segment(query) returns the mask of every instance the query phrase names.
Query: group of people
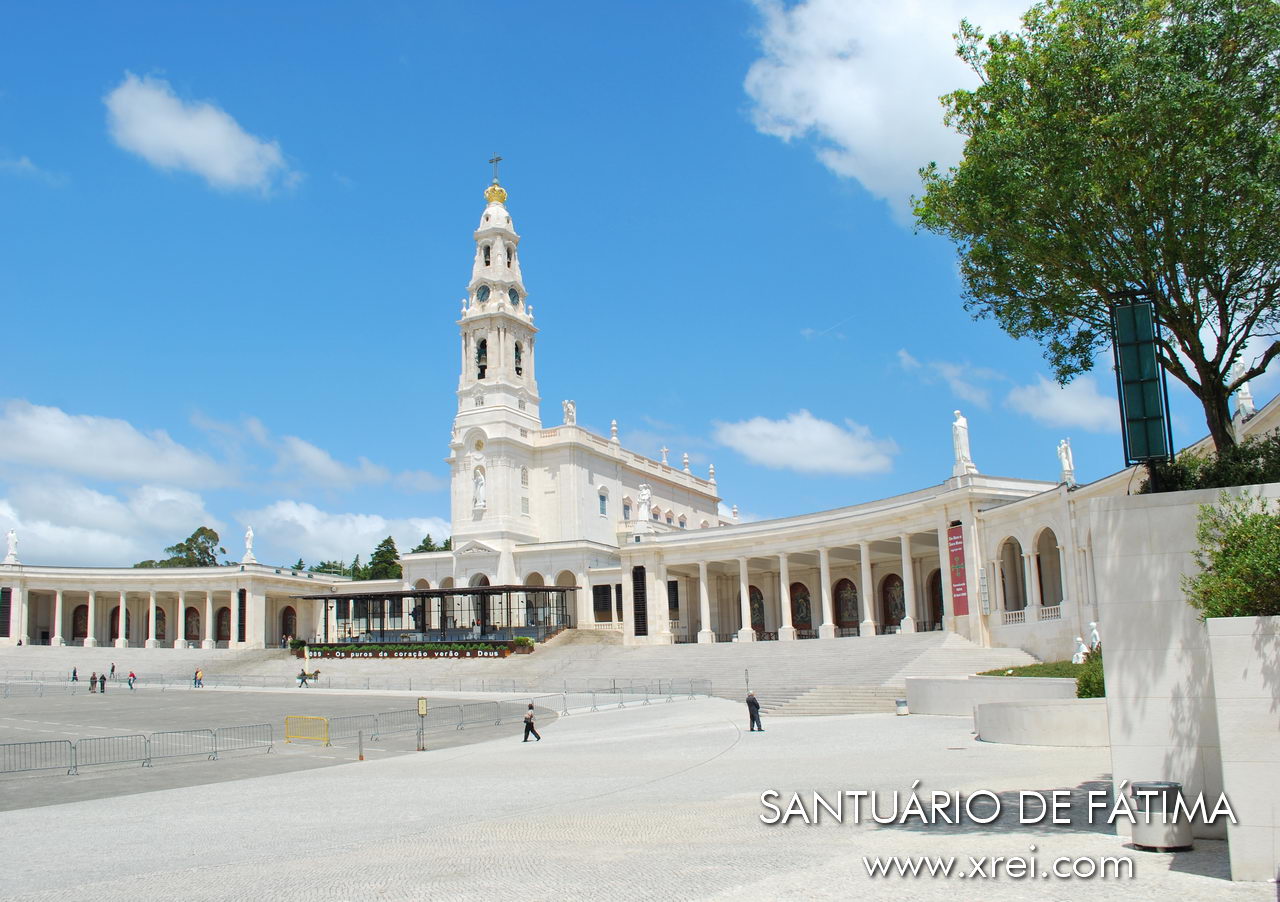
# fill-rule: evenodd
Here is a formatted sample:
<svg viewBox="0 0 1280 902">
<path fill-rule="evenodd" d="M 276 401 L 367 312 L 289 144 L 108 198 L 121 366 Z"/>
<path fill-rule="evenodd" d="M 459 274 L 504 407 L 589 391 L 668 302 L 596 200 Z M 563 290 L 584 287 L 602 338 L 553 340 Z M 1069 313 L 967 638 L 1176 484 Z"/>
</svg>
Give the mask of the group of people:
<svg viewBox="0 0 1280 902">
<path fill-rule="evenodd" d="M 290 644 L 294 638 L 292 635 L 286 635 L 281 636 L 279 648 L 284 649 L 290 647 Z"/>
<path fill-rule="evenodd" d="M 204 674 L 202 669 L 198 668 L 193 672 L 193 688 L 203 688 L 203 680 Z"/>
<path fill-rule="evenodd" d="M 109 673 L 105 671 L 100 675 L 94 670 L 88 680 L 90 693 L 105 694 L 107 679 L 116 680 L 116 665 L 112 662 Z M 131 691 L 135 691 L 135 683 L 137 679 L 136 673 L 131 670 L 128 674 L 127 679 L 128 686 Z M 73 667 L 70 677 L 70 682 L 74 683 L 79 682 L 78 668 Z"/>
</svg>

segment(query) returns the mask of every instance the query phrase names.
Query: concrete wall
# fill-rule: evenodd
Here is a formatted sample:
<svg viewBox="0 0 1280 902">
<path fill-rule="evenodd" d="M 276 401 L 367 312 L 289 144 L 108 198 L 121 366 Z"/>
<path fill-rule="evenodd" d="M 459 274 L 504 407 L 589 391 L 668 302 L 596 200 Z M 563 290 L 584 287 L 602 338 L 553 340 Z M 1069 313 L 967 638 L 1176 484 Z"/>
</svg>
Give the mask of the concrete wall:
<svg viewBox="0 0 1280 902">
<path fill-rule="evenodd" d="M 975 730 L 982 741 L 1036 746 L 1103 747 L 1108 745 L 1107 699 L 1071 699 L 996 702 L 976 705 L 974 716 Z"/>
<path fill-rule="evenodd" d="M 1224 788 L 1238 821 L 1227 826 L 1232 879 L 1263 881 L 1280 877 L 1280 617 L 1261 618 L 1215 618 L 1207 621 L 1221 752 Z"/>
<path fill-rule="evenodd" d="M 1105 675 L 1114 782 L 1141 780 L 1171 780 L 1183 783 L 1185 792 L 1215 797 L 1222 791 L 1222 763 L 1208 634 L 1196 611 L 1186 603 L 1179 579 L 1194 572 L 1195 525 L 1199 506 L 1217 502 L 1219 490 L 1092 499 L 1089 503 L 1088 519 L 1093 551 L 1101 637 L 1105 655 Z M 1225 837 L 1225 824 L 1193 826 L 1196 836 Z M 1250 488 L 1272 498 L 1280 496 L 1280 483 Z M 1118 829 L 1128 828 L 1121 818 Z"/>
<path fill-rule="evenodd" d="M 1072 679 L 983 676 L 951 677 L 905 678 L 906 693 L 911 714 L 972 716 L 975 705 L 1001 701 L 1048 699 L 1074 699 L 1076 691 L 1076 681 Z"/>
</svg>

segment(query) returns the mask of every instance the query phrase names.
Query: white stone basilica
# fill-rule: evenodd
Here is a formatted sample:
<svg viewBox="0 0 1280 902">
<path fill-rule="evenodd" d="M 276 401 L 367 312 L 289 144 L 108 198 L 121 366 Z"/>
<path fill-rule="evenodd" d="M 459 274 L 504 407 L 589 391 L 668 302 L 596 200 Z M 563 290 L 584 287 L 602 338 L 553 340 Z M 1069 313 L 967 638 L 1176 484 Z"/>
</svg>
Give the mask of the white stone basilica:
<svg viewBox="0 0 1280 902">
<path fill-rule="evenodd" d="M 187 569 L 76 568 L 22 565 L 11 535 L 9 554 L 0 565 L 0 644 L 265 647 L 287 636 L 318 638 L 338 635 L 334 599 L 389 593 L 383 613 L 397 629 L 423 628 L 421 607 L 415 617 L 413 592 L 503 586 L 536 596 L 536 587 L 566 587 L 569 604 L 562 617 L 571 628 L 619 631 L 626 644 L 823 639 L 926 630 L 950 630 L 980 644 L 1019 647 L 1045 659 L 1069 657 L 1097 614 L 1094 542 L 1106 498 L 1134 491 L 1141 477 L 1132 469 L 1077 487 L 1069 442 L 1058 444 L 1059 479 L 1039 481 L 983 475 L 970 454 L 967 422 L 958 410 L 952 424 L 953 466 L 949 477 L 913 492 L 849 507 L 748 524 L 720 516 L 714 467 L 705 478 L 690 472 L 687 456 L 676 465 L 626 450 L 616 435 L 599 436 L 578 425 L 573 401 L 561 402 L 562 422 L 544 427 L 536 374 L 538 333 L 522 276 L 519 243 L 504 190 L 494 178 L 475 236 L 475 257 L 459 320 L 461 364 L 450 452 L 453 551 L 402 555 L 403 580 L 361 583 L 256 563 L 249 551 L 238 565 Z M 1280 425 L 1280 404 L 1274 401 L 1258 411 L 1242 403 L 1236 426 L 1240 435 L 1268 432 Z M 441 607 L 427 610 L 426 629 L 456 626 Z"/>
</svg>

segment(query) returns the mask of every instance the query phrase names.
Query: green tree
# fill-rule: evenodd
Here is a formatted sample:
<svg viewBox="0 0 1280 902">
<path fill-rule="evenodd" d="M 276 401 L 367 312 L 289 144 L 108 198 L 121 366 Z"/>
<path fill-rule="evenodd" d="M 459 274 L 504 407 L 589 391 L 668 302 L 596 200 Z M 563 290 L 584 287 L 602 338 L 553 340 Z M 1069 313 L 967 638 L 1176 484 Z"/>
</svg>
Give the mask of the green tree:
<svg viewBox="0 0 1280 902">
<path fill-rule="evenodd" d="M 226 555 L 226 549 L 218 545 L 220 539 L 217 532 L 208 527 L 202 526 L 186 539 L 164 549 L 169 557 L 162 560 L 147 560 L 134 564 L 135 568 L 208 567 L 218 566 L 217 555 Z"/>
<path fill-rule="evenodd" d="M 348 575 L 354 580 L 359 580 L 367 578 L 365 574 L 368 568 L 362 565 L 360 561 L 360 557 L 357 553 L 353 559 Z"/>
<path fill-rule="evenodd" d="M 1194 576 L 1183 576 L 1182 584 L 1188 603 L 1200 611 L 1203 617 L 1280 616 L 1280 504 L 1271 505 L 1261 496 L 1246 493 L 1236 499 L 1223 491 L 1216 506 L 1205 505 L 1200 508 L 1197 530 L 1198 549 L 1193 555 L 1200 569 Z"/>
<path fill-rule="evenodd" d="M 377 545 L 370 559 L 364 578 L 369 579 L 393 579 L 402 577 L 402 568 L 399 562 L 399 554 L 393 537 L 389 536 Z"/>
<path fill-rule="evenodd" d="M 919 226 L 957 242 L 967 308 L 976 318 L 993 317 L 1010 336 L 1035 338 L 1062 384 L 1091 368 L 1094 357 L 1109 344 L 1109 312 L 1114 303 L 1135 297 L 1153 300 L 1163 326 L 1157 348 L 1162 365 L 1199 399 L 1216 448 L 1233 446 L 1228 398 L 1243 381 L 1258 376 L 1280 349 L 1273 340 L 1255 360 L 1244 360 L 1245 342 L 1280 330 L 1280 57 L 1280 5 L 1272 0 L 1046 0 L 1025 13 L 1021 30 L 986 37 L 966 20 L 957 36 L 958 55 L 980 75 L 980 87 L 945 95 L 946 123 L 966 138 L 961 164 L 944 172 L 934 163 L 921 170 L 925 191 L 914 207 Z M 1246 364 L 1244 372 L 1230 375 L 1238 359 Z"/>
<path fill-rule="evenodd" d="M 423 540 L 416 546 L 412 549 L 410 553 L 416 553 L 433 552 L 441 550 L 435 543 L 430 534 L 427 534 Z"/>
<path fill-rule="evenodd" d="M 443 551 L 452 551 L 452 536 L 447 537 L 438 550 Z"/>
<path fill-rule="evenodd" d="M 293 567 L 290 569 L 297 570 L 305 570 L 305 565 L 303 559 L 300 557 Z"/>
<path fill-rule="evenodd" d="M 309 568 L 310 572 L 331 574 L 334 575 L 346 575 L 346 566 L 344 561 L 323 561 L 317 564 L 313 565 Z"/>
</svg>

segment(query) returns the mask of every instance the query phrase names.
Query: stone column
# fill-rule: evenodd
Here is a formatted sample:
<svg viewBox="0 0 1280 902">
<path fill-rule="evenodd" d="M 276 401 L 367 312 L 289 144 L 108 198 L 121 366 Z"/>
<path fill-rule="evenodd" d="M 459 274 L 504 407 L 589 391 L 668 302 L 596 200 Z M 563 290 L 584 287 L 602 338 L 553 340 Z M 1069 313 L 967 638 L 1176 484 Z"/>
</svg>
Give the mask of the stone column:
<svg viewBox="0 0 1280 902">
<path fill-rule="evenodd" d="M 916 601 L 915 594 L 915 583 L 911 552 L 910 534 L 902 534 L 900 538 L 901 548 L 901 566 L 904 591 L 904 598 L 905 612 L 900 627 L 901 632 L 915 632 Z"/>
<path fill-rule="evenodd" d="M 55 598 L 53 620 L 53 631 L 51 639 L 51 644 L 55 646 L 62 646 L 67 645 L 63 636 L 63 619 L 64 609 L 63 604 L 64 600 L 63 595 L 63 590 L 59 589 L 55 591 Z"/>
<path fill-rule="evenodd" d="M 954 626 L 955 613 L 952 592 L 952 578 L 948 540 L 948 528 L 945 522 L 938 527 L 939 559 L 940 577 L 943 603 L 942 622 L 942 628 L 946 630 L 948 621 Z"/>
<path fill-rule="evenodd" d="M 128 638 L 126 630 L 127 624 L 127 591 L 121 589 L 118 610 L 118 625 L 117 629 L 118 637 L 115 642 L 115 647 L 120 648 L 128 648 Z"/>
<path fill-rule="evenodd" d="M 793 625 L 789 570 L 789 559 L 787 553 L 780 553 L 779 558 L 779 590 L 781 621 L 779 632 L 779 640 L 786 641 L 796 640 L 796 630 Z"/>
<path fill-rule="evenodd" d="M 158 647 L 158 641 L 156 637 L 157 617 L 157 594 L 155 590 L 150 590 L 148 594 L 148 624 L 147 637 L 144 643 L 144 647 L 149 648 L 154 648 Z"/>
<path fill-rule="evenodd" d="M 820 595 L 823 621 L 819 629 L 819 638 L 828 639 L 836 637 L 836 629 L 834 619 L 833 601 L 829 557 L 829 548 L 819 548 L 819 567 L 821 586 L 821 591 Z"/>
<path fill-rule="evenodd" d="M 700 614 L 700 627 L 697 637 L 698 643 L 712 643 L 716 641 L 715 634 L 711 624 L 710 597 L 708 582 L 707 561 L 698 561 L 698 583 Z"/>
<path fill-rule="evenodd" d="M 29 590 L 25 587 L 15 587 L 11 599 L 11 604 L 17 612 L 19 618 L 17 630 L 10 630 L 12 634 L 26 646 L 31 645 L 29 630 L 30 615 L 29 608 Z"/>
<path fill-rule="evenodd" d="M 755 641 L 756 635 L 751 623 L 749 592 L 748 562 L 746 557 L 738 559 L 739 569 L 739 595 L 742 625 L 738 633 L 738 641 L 742 642 Z"/>
<path fill-rule="evenodd" d="M 97 593 L 95 589 L 88 592 L 87 608 L 88 606 L 86 636 L 84 640 L 84 647 L 95 647 L 99 644 L 96 636 L 97 624 L 96 620 L 97 612 Z"/>
<path fill-rule="evenodd" d="M 239 588 L 237 587 L 231 589 L 230 596 L 231 601 L 230 608 L 230 634 L 228 642 L 228 647 L 234 647 L 238 644 L 240 616 L 239 592 Z M 246 609 L 247 607 L 247 597 L 246 599 Z"/>
<path fill-rule="evenodd" d="M 1039 582 L 1037 575 L 1037 555 L 1033 552 L 1024 552 L 1024 572 L 1025 576 L 1027 609 L 1034 608 L 1037 612 L 1041 607 L 1041 596 Z"/>
<path fill-rule="evenodd" d="M 861 583 L 859 595 L 863 614 L 863 619 L 860 625 L 860 634 L 864 636 L 875 636 L 877 631 L 876 611 L 870 554 L 870 542 L 861 542 L 859 546 Z"/>
<path fill-rule="evenodd" d="M 216 647 L 215 635 L 213 590 L 207 590 L 205 594 L 205 614 L 202 619 L 203 637 L 201 644 L 202 648 L 212 648 Z"/>
<path fill-rule="evenodd" d="M 661 643 L 666 644 L 672 644 L 674 640 L 671 627 L 668 593 L 668 575 L 665 563 L 660 561 L 656 568 L 656 575 L 661 602 L 660 608 L 661 618 L 659 622 L 661 628 L 657 633 Z"/>
</svg>

